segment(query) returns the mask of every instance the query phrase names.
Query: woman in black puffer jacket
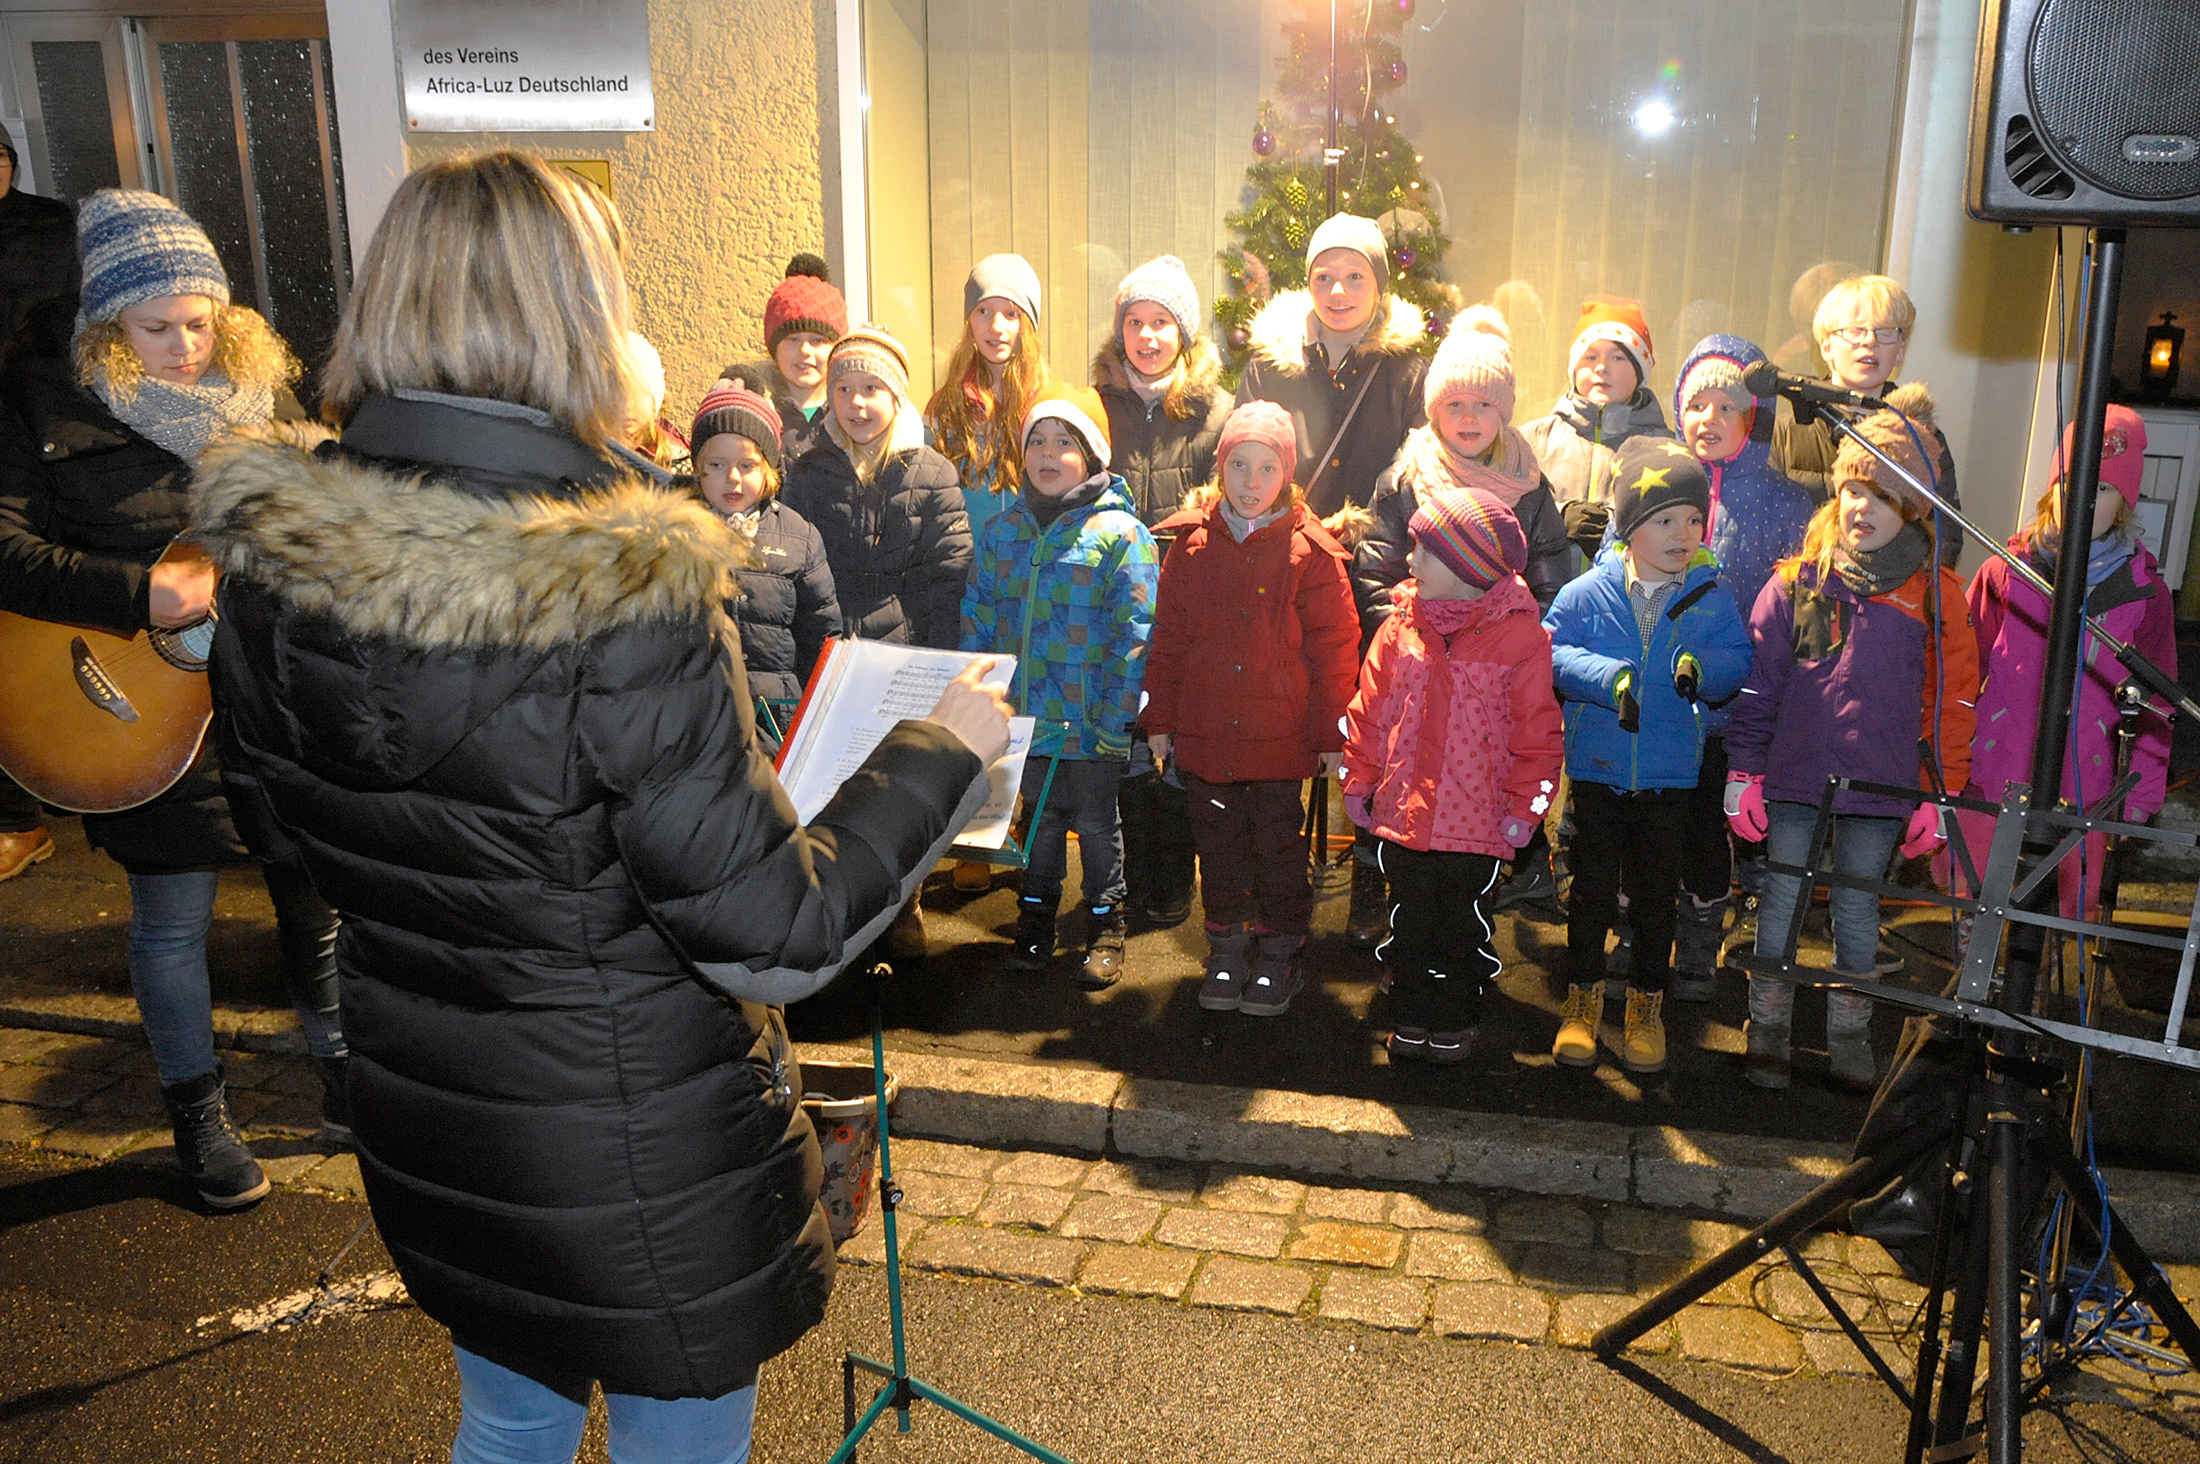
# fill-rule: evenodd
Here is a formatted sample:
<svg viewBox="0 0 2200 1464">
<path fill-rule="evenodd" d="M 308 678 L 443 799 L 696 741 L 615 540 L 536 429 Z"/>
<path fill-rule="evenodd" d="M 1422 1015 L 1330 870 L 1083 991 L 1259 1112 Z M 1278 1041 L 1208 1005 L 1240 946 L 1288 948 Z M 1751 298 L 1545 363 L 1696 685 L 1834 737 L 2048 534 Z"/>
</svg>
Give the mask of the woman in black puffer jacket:
<svg viewBox="0 0 2200 1464">
<path fill-rule="evenodd" d="M 928 720 L 901 722 L 806 829 L 755 744 L 749 698 L 724 611 L 742 541 L 700 502 L 643 483 L 612 442 L 627 400 L 619 223 L 608 202 L 535 159 L 499 153 L 429 164 L 401 183 L 369 247 L 326 376 L 343 439 L 312 454 L 263 445 L 207 455 L 194 520 L 224 571 L 215 669 L 230 708 L 231 754 L 249 765 L 345 923 L 339 948 L 359 1160 L 377 1225 L 414 1300 L 454 1334 L 464 1407 L 453 1459 L 572 1457 L 593 1382 L 608 1393 L 615 1453 L 636 1459 L 634 1435 L 653 1432 L 686 1459 L 745 1459 L 757 1369 L 820 1319 L 833 1269 L 817 1152 L 777 1004 L 812 992 L 881 930 L 984 794 L 983 766 L 1007 741 L 1003 709 L 965 678 Z"/>
</svg>

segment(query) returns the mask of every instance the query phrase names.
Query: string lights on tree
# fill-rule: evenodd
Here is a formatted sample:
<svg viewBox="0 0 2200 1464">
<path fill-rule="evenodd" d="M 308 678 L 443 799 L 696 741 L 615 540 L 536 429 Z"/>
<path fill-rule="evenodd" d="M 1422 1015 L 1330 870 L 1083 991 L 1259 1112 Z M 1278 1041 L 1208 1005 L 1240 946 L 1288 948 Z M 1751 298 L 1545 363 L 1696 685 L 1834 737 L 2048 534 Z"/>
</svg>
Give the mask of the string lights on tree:
<svg viewBox="0 0 2200 1464">
<path fill-rule="evenodd" d="M 1215 303 L 1222 339 L 1237 364 L 1248 346 L 1250 322 L 1276 290 L 1302 288 L 1307 278 L 1303 251 L 1314 228 L 1334 210 L 1352 211 L 1376 219 L 1390 240 L 1393 290 L 1422 309 L 1429 321 L 1428 349 L 1433 350 L 1457 307 L 1455 292 L 1444 280 L 1442 261 L 1449 243 L 1435 214 L 1420 154 L 1397 128 L 1393 97 L 1409 76 L 1399 40 L 1416 0 L 1297 0 L 1283 28 L 1288 53 L 1279 58 L 1277 97 L 1261 101 L 1250 143 L 1255 160 L 1247 169 L 1246 205 L 1225 218 L 1235 244 L 1220 255 L 1231 289 Z"/>
</svg>

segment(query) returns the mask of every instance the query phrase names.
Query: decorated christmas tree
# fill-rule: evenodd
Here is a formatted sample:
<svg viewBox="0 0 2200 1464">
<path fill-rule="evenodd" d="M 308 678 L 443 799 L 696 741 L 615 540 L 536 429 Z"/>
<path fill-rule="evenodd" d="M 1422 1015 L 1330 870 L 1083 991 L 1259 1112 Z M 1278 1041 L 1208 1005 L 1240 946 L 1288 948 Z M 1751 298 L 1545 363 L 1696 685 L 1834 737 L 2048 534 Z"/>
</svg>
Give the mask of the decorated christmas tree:
<svg viewBox="0 0 2200 1464">
<path fill-rule="evenodd" d="M 1221 255 L 1232 291 L 1216 302 L 1215 313 L 1234 367 L 1242 363 L 1251 320 L 1277 291 L 1305 287 L 1305 247 L 1314 229 L 1329 215 L 1326 154 L 1330 84 L 1330 29 L 1335 8 L 1338 190 L 1335 210 L 1375 218 L 1390 240 L 1392 289 L 1428 315 L 1430 351 L 1459 305 L 1440 267 L 1448 244 L 1421 168 L 1421 156 L 1397 126 L 1387 104 L 1408 78 L 1399 39 L 1415 0 L 1298 0 L 1283 27 L 1288 53 L 1279 58 L 1278 99 L 1263 100 L 1251 144 L 1257 160 L 1247 168 L 1247 205 L 1225 217 L 1237 245 Z"/>
</svg>

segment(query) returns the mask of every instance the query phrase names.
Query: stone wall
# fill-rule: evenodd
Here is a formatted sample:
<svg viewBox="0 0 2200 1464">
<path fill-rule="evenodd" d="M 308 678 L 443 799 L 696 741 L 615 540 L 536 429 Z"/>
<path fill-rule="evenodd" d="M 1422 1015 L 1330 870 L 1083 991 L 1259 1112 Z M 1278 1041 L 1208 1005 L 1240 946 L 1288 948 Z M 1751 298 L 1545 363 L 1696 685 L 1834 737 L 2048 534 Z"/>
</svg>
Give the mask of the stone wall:
<svg viewBox="0 0 2200 1464">
<path fill-rule="evenodd" d="M 665 358 L 668 417 L 683 422 L 722 364 L 761 356 L 762 304 L 794 252 L 826 251 L 820 111 L 829 106 L 832 69 L 832 0 L 650 0 L 651 47 L 657 128 L 651 133 L 410 135 L 406 140 L 411 164 L 487 147 L 513 146 L 548 158 L 608 159 L 613 193 L 630 233 L 627 272 L 638 328 Z"/>
</svg>

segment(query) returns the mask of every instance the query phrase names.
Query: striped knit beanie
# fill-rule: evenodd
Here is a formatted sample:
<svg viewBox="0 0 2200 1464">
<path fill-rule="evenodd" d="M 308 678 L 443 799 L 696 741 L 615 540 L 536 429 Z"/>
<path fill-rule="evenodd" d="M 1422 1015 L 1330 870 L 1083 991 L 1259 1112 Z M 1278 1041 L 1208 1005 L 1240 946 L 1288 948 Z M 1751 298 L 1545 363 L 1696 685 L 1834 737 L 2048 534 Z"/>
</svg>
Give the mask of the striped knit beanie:
<svg viewBox="0 0 2200 1464">
<path fill-rule="evenodd" d="M 1108 469 L 1111 464 L 1111 450 L 1105 406 L 1095 389 L 1055 382 L 1042 391 L 1027 410 L 1021 426 L 1020 441 L 1028 443 L 1033 428 L 1039 421 L 1051 418 L 1062 420 L 1083 443 L 1098 469 Z"/>
<path fill-rule="evenodd" d="M 764 333 L 767 352 L 774 352 L 787 335 L 798 332 L 811 332 L 834 342 L 848 331 L 847 307 L 843 294 L 826 279 L 795 271 L 790 263 L 790 272 L 768 297 L 764 312 Z M 806 256 L 797 256 L 795 263 L 801 263 Z"/>
<path fill-rule="evenodd" d="M 1446 489 L 1422 496 L 1409 525 L 1410 535 L 1470 587 L 1486 591 L 1525 568 L 1527 560 L 1526 538 L 1514 513 L 1497 497 L 1481 489 Z"/>
<path fill-rule="evenodd" d="M 78 244 L 82 266 L 81 315 L 88 324 L 111 321 L 133 305 L 164 296 L 201 295 L 226 306 L 231 300 L 229 278 L 205 231 L 186 213 L 160 194 L 140 190 L 101 189 L 85 200 L 78 213 Z"/>
<path fill-rule="evenodd" d="M 905 348 L 881 325 L 867 324 L 844 334 L 834 346 L 829 359 L 828 382 L 836 382 L 846 372 L 862 371 L 887 383 L 901 403 L 910 401 L 909 361 Z"/>
<path fill-rule="evenodd" d="M 1476 305 L 1459 313 L 1438 349 L 1424 378 L 1424 404 L 1432 420 L 1438 404 L 1451 395 L 1471 390 L 1484 390 L 1499 407 L 1501 420 L 1508 423 L 1512 420 L 1516 389 L 1509 344 L 1509 327 L 1500 313 L 1488 305 Z"/>
<path fill-rule="evenodd" d="M 688 440 L 698 458 L 710 437 L 732 433 L 749 439 L 775 471 L 781 467 L 781 426 L 776 407 L 742 381 L 723 381 L 713 387 L 697 408 Z"/>
</svg>

